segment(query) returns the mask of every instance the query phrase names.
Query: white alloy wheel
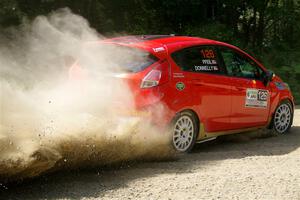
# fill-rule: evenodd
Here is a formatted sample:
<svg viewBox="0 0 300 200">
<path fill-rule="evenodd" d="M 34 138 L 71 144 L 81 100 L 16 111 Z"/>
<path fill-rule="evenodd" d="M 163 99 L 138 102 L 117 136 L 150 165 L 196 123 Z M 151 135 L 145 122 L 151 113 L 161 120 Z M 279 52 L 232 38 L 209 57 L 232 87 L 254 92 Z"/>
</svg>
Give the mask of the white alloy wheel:
<svg viewBox="0 0 300 200">
<path fill-rule="evenodd" d="M 274 127 L 277 132 L 282 134 L 283 133 L 287 132 L 291 125 L 292 115 L 291 107 L 286 103 L 282 103 L 284 104 L 279 105 L 275 112 L 274 119 Z"/>
<path fill-rule="evenodd" d="M 193 121 L 191 117 L 187 115 L 183 115 L 179 117 L 175 122 L 173 133 L 173 145 L 177 151 L 181 152 L 185 152 L 188 151 L 193 144 L 195 139 L 195 129 Z"/>
</svg>

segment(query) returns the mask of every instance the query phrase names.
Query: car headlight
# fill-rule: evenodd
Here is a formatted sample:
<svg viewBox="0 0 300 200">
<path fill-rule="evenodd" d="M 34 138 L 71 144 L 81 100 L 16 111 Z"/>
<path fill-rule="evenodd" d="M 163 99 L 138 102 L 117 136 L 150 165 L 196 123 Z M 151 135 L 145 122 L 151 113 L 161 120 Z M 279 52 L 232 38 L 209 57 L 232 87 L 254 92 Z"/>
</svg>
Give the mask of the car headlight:
<svg viewBox="0 0 300 200">
<path fill-rule="evenodd" d="M 290 88 L 288 84 L 284 82 L 274 82 L 278 90 L 290 90 Z"/>
</svg>

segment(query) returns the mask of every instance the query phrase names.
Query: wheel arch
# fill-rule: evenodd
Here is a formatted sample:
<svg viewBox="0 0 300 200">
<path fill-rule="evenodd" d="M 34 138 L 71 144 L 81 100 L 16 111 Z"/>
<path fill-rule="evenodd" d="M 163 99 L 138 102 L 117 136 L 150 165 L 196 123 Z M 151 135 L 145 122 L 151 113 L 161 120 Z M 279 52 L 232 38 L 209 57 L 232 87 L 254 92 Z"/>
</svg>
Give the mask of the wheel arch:
<svg viewBox="0 0 300 200">
<path fill-rule="evenodd" d="M 176 119 L 176 118 L 180 113 L 184 112 L 188 112 L 192 113 L 195 117 L 196 122 L 198 126 L 198 133 L 201 127 L 199 126 L 201 126 L 200 121 L 201 123 L 200 118 L 200 116 L 198 114 L 194 109 L 190 108 L 185 108 L 181 110 L 180 110 L 177 112 L 175 114 L 171 119 L 170 124 L 174 123 L 174 119 Z"/>
<path fill-rule="evenodd" d="M 281 104 L 284 102 L 289 102 L 292 107 L 292 111 L 294 111 L 294 106 L 295 108 L 294 102 L 288 97 L 284 97 L 286 98 L 282 98 L 277 105 L 276 108 Z M 276 110 L 274 110 L 273 115 L 275 111 Z"/>
<path fill-rule="evenodd" d="M 182 118 L 180 117 L 188 116 L 190 119 L 191 117 L 195 128 L 194 131 L 193 140 L 192 138 L 191 144 L 185 152 L 190 152 L 195 144 L 197 140 L 200 133 L 199 131 L 200 129 L 200 121 L 199 117 L 197 113 L 194 109 L 189 108 L 185 108 L 177 112 L 176 113 L 171 121 L 171 124 L 172 126 L 176 124 L 176 120 Z M 176 149 L 175 145 L 176 146 L 174 142 L 174 137 L 173 140 L 173 145 Z"/>
<path fill-rule="evenodd" d="M 282 98 L 278 103 L 275 108 L 272 112 L 272 114 L 269 122 L 268 129 L 272 129 L 274 125 L 273 122 L 273 120 L 275 116 L 275 112 L 278 106 L 283 103 L 286 102 L 288 102 L 292 107 L 292 124 L 293 122 L 294 110 L 295 106 L 293 102 L 289 97 L 284 97 L 286 98 Z"/>
<path fill-rule="evenodd" d="M 196 111 L 190 108 L 186 108 L 182 110 L 179 111 L 179 113 L 178 111 L 174 117 L 183 112 L 189 112 L 193 114 L 196 118 L 196 120 L 200 127 L 200 119 Z"/>
</svg>

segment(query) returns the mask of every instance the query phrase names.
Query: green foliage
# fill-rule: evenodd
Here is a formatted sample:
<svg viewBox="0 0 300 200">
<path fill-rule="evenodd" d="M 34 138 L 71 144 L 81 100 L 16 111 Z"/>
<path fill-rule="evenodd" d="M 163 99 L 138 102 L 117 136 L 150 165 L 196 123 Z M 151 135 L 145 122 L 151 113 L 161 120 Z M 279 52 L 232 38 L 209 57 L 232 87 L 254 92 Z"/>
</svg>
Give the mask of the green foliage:
<svg viewBox="0 0 300 200">
<path fill-rule="evenodd" d="M 211 23 L 204 24 L 197 26 L 191 26 L 186 29 L 184 33 L 186 35 L 187 35 L 206 38 L 216 40 L 225 42 L 229 42 L 234 45 L 239 46 L 241 46 L 241 40 L 240 40 L 234 36 L 234 31 L 231 29 L 230 29 L 225 25 L 218 22 L 209 22 Z"/>
<path fill-rule="evenodd" d="M 116 34 L 175 34 L 196 36 L 224 41 L 235 45 L 255 55 L 268 67 L 280 75 L 285 81 L 289 83 L 294 93 L 298 103 L 300 103 L 300 25 L 300 4 L 299 0 L 225 0 L 221 1 L 213 0 L 125 0 L 29 0 L 0 0 L 0 27 L 6 27 L 20 24 L 24 18 L 32 19 L 38 15 L 45 15 L 59 8 L 68 7 L 74 12 L 86 18 L 94 28 L 102 34 L 110 36 Z"/>
<path fill-rule="evenodd" d="M 23 14 L 19 8 L 17 1 L 13 0 L 1 0 L 0 3 L 0 25 L 5 26 L 15 25 L 19 24 Z"/>
</svg>

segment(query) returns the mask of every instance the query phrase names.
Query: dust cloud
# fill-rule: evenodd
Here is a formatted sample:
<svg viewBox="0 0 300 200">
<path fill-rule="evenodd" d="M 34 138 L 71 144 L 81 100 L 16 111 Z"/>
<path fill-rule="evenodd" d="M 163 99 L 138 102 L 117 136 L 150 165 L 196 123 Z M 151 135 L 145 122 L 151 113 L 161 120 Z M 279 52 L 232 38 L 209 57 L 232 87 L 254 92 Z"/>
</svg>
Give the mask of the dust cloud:
<svg viewBox="0 0 300 200">
<path fill-rule="evenodd" d="M 82 166 L 95 166 L 136 159 L 151 159 L 168 157 L 173 153 L 169 147 L 169 135 L 154 127 L 141 116 L 127 117 L 120 114 L 120 108 L 129 109 L 133 107 L 132 95 L 126 84 L 116 77 L 115 67 L 103 54 L 110 55 L 114 58 L 117 51 L 113 49 L 109 52 L 100 49 L 86 48 L 87 41 L 98 41 L 104 38 L 91 28 L 86 20 L 67 9 L 62 9 L 45 16 L 40 16 L 30 22 L 25 22 L 20 26 L 5 30 L 0 35 L 0 75 L 1 93 L 0 104 L 1 108 L 0 123 L 0 180 L 18 179 L 36 176 L 48 171 L 64 168 L 76 168 Z M 80 64 L 84 65 L 79 73 L 75 66 Z"/>
</svg>

